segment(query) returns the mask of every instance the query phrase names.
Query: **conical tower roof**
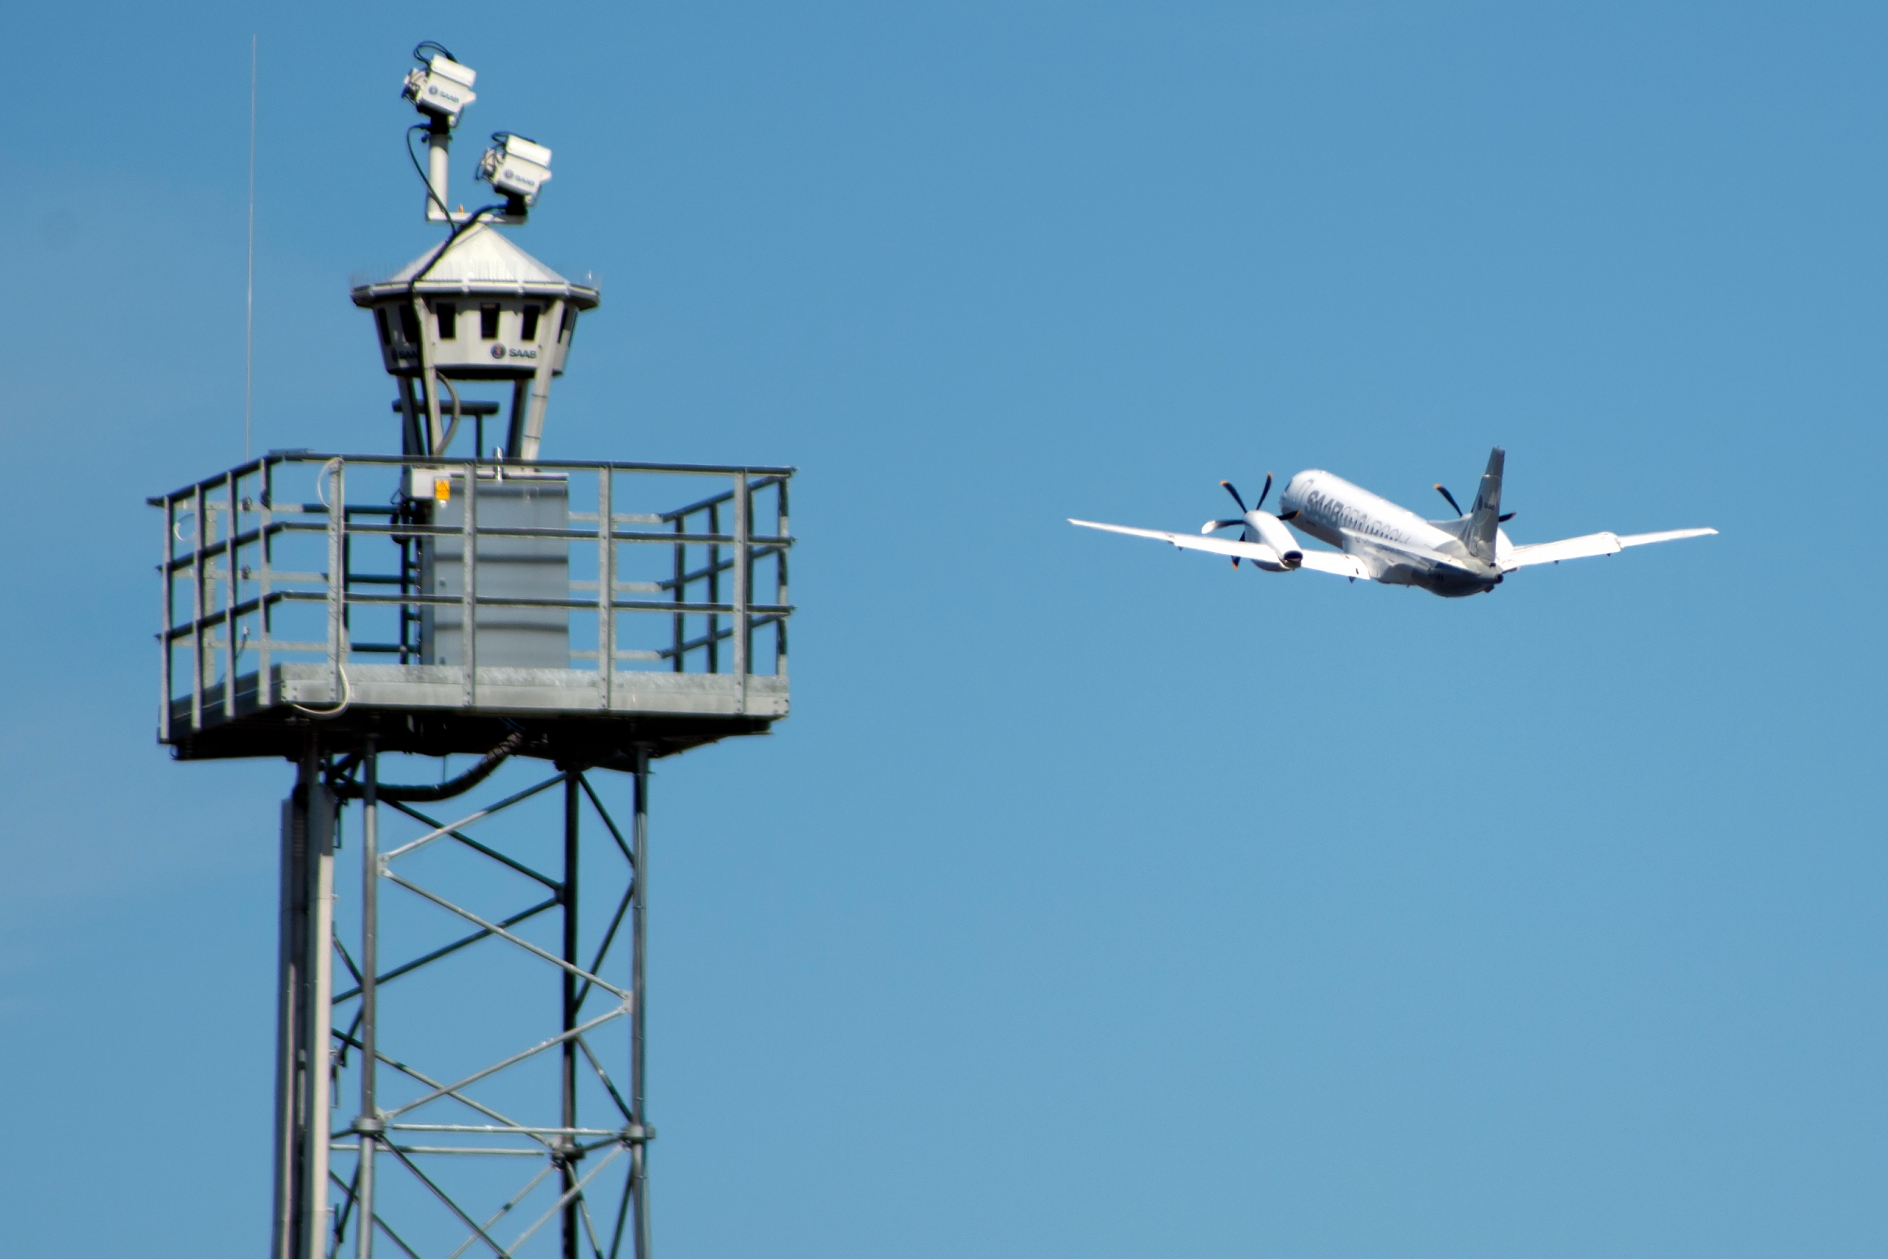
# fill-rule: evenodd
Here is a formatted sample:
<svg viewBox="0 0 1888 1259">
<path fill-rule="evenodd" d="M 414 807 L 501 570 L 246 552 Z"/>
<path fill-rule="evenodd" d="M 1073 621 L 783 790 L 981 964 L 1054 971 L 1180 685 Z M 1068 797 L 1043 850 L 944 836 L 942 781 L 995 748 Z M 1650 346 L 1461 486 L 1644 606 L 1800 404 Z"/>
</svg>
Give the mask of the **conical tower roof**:
<svg viewBox="0 0 1888 1259">
<path fill-rule="evenodd" d="M 562 297 L 582 310 L 596 306 L 601 298 L 596 287 L 574 284 L 521 249 L 506 236 L 486 223 L 478 223 L 415 259 L 386 280 L 352 289 L 353 302 L 364 307 L 389 296 L 415 292 L 426 295 L 446 294 Z"/>
</svg>

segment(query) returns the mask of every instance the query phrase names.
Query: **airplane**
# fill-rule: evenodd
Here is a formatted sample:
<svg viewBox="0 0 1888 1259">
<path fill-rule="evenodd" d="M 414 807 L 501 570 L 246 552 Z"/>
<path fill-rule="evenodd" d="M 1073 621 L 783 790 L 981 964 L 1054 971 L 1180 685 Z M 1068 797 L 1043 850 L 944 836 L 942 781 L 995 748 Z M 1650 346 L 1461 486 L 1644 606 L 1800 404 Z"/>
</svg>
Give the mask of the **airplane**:
<svg viewBox="0 0 1888 1259">
<path fill-rule="evenodd" d="M 1281 493 L 1279 515 L 1262 510 L 1274 480 L 1269 471 L 1259 498 L 1249 511 L 1231 482 L 1220 482 L 1241 509 L 1241 518 L 1208 521 L 1197 536 L 1072 519 L 1077 526 L 1166 541 L 1179 548 L 1229 555 L 1235 570 L 1242 558 L 1264 572 L 1318 571 L 1349 578 L 1416 587 L 1450 598 L 1490 592 L 1516 569 L 1583 557 L 1613 554 L 1631 546 L 1717 534 L 1711 527 L 1625 535 L 1603 532 L 1531 545 L 1514 545 L 1500 526 L 1515 515 L 1500 513 L 1505 450 L 1494 447 L 1471 510 L 1464 512 L 1446 487 L 1434 486 L 1458 514 L 1455 519 L 1431 521 L 1324 470 L 1305 470 L 1293 476 Z M 1340 550 L 1326 551 L 1301 547 L 1287 524 Z M 1210 536 L 1232 526 L 1241 528 L 1239 540 Z"/>
</svg>

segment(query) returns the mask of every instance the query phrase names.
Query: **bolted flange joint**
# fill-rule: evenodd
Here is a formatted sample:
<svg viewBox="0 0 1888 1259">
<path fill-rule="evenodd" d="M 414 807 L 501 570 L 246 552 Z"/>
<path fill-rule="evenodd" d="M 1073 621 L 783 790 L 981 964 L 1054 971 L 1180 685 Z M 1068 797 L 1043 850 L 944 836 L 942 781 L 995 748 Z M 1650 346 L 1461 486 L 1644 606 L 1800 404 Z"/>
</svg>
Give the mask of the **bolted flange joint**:
<svg viewBox="0 0 1888 1259">
<path fill-rule="evenodd" d="M 586 1151 L 573 1140 L 564 1136 L 550 1145 L 550 1154 L 553 1161 L 559 1164 L 573 1164 L 584 1157 Z"/>
<path fill-rule="evenodd" d="M 351 1126 L 353 1132 L 366 1136 L 377 1136 L 383 1134 L 386 1130 L 386 1121 L 378 1116 L 361 1116 L 356 1118 Z"/>
<path fill-rule="evenodd" d="M 624 1145 L 631 1145 L 642 1144 L 655 1139 L 657 1135 L 656 1128 L 652 1125 L 633 1123 L 626 1124 L 620 1131 L 619 1138 Z"/>
</svg>

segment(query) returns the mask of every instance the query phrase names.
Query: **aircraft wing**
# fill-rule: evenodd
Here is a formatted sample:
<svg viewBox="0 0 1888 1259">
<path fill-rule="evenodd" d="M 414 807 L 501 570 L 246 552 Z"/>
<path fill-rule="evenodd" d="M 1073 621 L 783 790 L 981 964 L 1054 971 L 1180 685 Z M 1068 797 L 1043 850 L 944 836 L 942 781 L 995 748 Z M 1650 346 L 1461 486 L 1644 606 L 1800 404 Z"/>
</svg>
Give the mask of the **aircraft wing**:
<svg viewBox="0 0 1888 1259">
<path fill-rule="evenodd" d="M 1356 556 L 1342 552 L 1303 550 L 1301 567 L 1356 579 L 1371 579 L 1371 572 Z"/>
<path fill-rule="evenodd" d="M 1279 555 L 1273 548 L 1262 543 L 1236 541 L 1212 536 L 1175 533 L 1085 521 L 1071 518 L 1070 523 L 1078 526 L 1164 541 L 1179 548 L 1199 550 L 1258 561 L 1274 566 L 1281 566 Z M 1302 567 L 1354 578 L 1367 578 L 1369 573 L 1357 558 L 1342 553 L 1305 550 L 1303 554 Z"/>
<path fill-rule="evenodd" d="M 1718 531 L 1712 528 L 1696 528 L 1628 535 L 1602 532 L 1545 543 L 1511 547 L 1499 558 L 1503 572 L 1539 564 L 1557 563 L 1561 560 L 1612 554 L 1628 547 L 1701 536 L 1715 535 Z"/>
<path fill-rule="evenodd" d="M 1072 519 L 1068 522 L 1078 526 L 1164 541 L 1180 548 L 1198 550 L 1261 561 L 1273 565 L 1281 564 L 1277 551 L 1265 544 L 1237 541 L 1211 536 L 1173 533 Z"/>
</svg>

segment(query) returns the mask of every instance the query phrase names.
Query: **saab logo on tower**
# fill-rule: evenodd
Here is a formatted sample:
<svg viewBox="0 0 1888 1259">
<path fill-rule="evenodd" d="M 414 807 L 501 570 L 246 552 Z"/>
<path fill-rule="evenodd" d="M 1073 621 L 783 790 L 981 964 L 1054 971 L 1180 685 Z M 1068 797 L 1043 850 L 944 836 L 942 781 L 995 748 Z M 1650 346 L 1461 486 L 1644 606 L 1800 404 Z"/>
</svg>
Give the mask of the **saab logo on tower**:
<svg viewBox="0 0 1888 1259">
<path fill-rule="evenodd" d="M 508 348 L 502 344 L 494 344 L 491 350 L 491 357 L 495 360 L 502 360 L 507 358 L 533 360 L 538 357 L 538 351 L 534 348 Z"/>
<path fill-rule="evenodd" d="M 494 344 L 491 350 L 491 357 L 497 360 L 503 360 L 506 356 L 506 347 L 502 344 Z"/>
</svg>

